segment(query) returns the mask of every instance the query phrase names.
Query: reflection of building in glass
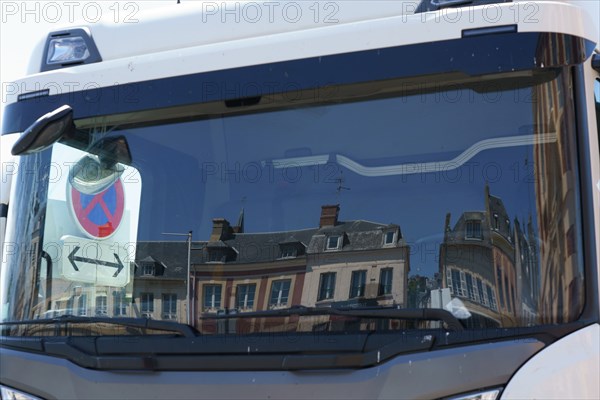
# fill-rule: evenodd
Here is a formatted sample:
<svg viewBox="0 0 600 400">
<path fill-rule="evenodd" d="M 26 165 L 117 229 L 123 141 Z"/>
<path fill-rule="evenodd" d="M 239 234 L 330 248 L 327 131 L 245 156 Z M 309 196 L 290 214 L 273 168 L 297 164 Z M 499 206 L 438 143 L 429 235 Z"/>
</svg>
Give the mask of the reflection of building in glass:
<svg viewBox="0 0 600 400">
<path fill-rule="evenodd" d="M 375 223 L 361 220 L 343 222 L 338 220 L 339 206 L 322 206 L 319 226 L 315 228 L 265 233 L 244 233 L 244 212 L 235 227 L 223 218 L 213 218 L 213 227 L 209 241 L 192 243 L 191 280 L 192 313 L 195 326 L 203 332 L 256 331 L 295 329 L 303 322 L 298 316 L 264 317 L 228 322 L 211 318 L 218 315 L 282 309 L 297 306 L 337 307 L 407 305 L 407 276 L 409 269 L 409 247 L 404 243 L 399 225 Z M 186 320 L 186 294 L 187 246 L 186 242 L 141 242 L 137 244 L 134 274 L 133 298 L 127 297 L 124 291 L 97 295 L 93 300 L 96 311 L 109 316 L 128 315 L 158 319 Z M 323 317 L 316 322 L 328 323 L 329 317 Z"/>
<path fill-rule="evenodd" d="M 187 244 L 183 242 L 140 242 L 137 246 L 134 273 L 133 302 L 126 298 L 124 291 L 113 291 L 109 299 L 111 303 L 109 307 L 112 316 L 128 314 L 128 308 L 132 308 L 130 314 L 137 317 L 145 317 L 154 319 L 175 320 L 182 322 L 186 322 L 186 288 L 185 290 L 187 267 Z M 198 257 L 193 251 L 192 256 L 192 262 L 199 261 Z"/>
<path fill-rule="evenodd" d="M 339 206 L 323 206 L 319 228 L 314 233 L 308 245 L 307 267 L 302 300 L 302 304 L 307 306 L 377 305 L 396 305 L 406 308 L 406 285 L 409 267 L 409 249 L 404 242 L 399 226 L 392 224 L 380 224 L 361 220 L 344 222 L 338 221 Z"/>
<path fill-rule="evenodd" d="M 539 295 L 540 291 L 539 286 L 540 272 L 538 256 L 537 243 L 535 239 L 534 229 L 531 220 L 527 223 L 527 231 L 525 232 L 518 220 L 515 220 L 514 226 L 515 244 L 515 263 L 517 279 L 516 284 L 516 291 L 521 294 L 518 304 L 518 315 L 521 319 L 521 325 L 531 325 L 538 324 L 539 312 L 538 313 Z"/>
<path fill-rule="evenodd" d="M 264 311 L 301 305 L 306 306 L 405 305 L 409 250 L 402 240 L 399 226 L 380 224 L 360 220 L 344 222 L 338 221 L 339 206 L 323 206 L 318 228 L 270 233 L 243 233 L 243 214 L 237 226 L 231 226 L 226 219 L 214 219 L 210 240 L 204 244 L 201 263 L 194 263 L 194 290 L 196 294 L 196 316 L 208 316 L 220 313 L 239 313 L 251 311 Z M 263 318 L 245 322 L 252 325 L 241 329 L 257 330 L 269 328 L 264 324 L 278 325 L 278 329 L 284 329 L 287 324 L 296 326 L 298 319 L 293 317 Z M 217 324 L 209 319 L 202 321 L 200 329 L 204 331 L 218 331 Z"/>
<path fill-rule="evenodd" d="M 536 134 L 555 134 L 557 138 L 555 142 L 540 143 L 534 146 L 533 153 L 536 171 L 536 178 L 535 182 L 537 218 L 540 244 L 539 248 L 541 271 L 540 294 L 540 312 L 543 323 L 559 323 L 572 320 L 578 316 L 583 304 L 583 276 L 582 265 L 578 265 L 577 240 L 578 233 L 576 225 L 577 213 L 575 206 L 578 202 L 577 193 L 577 178 L 573 157 L 573 151 L 576 147 L 575 123 L 576 117 L 572 102 L 557 94 L 569 93 L 572 89 L 570 79 L 566 76 L 537 87 L 535 94 L 536 101 L 533 108 Z M 545 50 L 537 59 L 563 60 L 569 53 L 567 48 L 573 44 L 558 40 L 558 35 L 550 35 L 546 37 L 554 43 L 541 43 L 539 48 Z"/>
<path fill-rule="evenodd" d="M 446 217 L 444 241 L 440 249 L 440 272 L 442 276 L 442 286 L 449 288 L 452 296 L 460 298 L 474 315 L 469 321 L 482 326 L 513 325 L 526 314 L 527 321 L 535 317 L 535 308 L 537 265 L 535 246 L 529 244 L 528 235 L 523 234 L 517 220 L 513 228 L 504 204 L 500 198 L 490 195 L 487 185 L 485 191 L 485 211 L 465 211 L 452 229 L 450 225 L 450 213 Z M 516 235 L 519 243 L 514 243 Z M 527 274 L 523 275 L 522 270 L 526 270 Z"/>
<path fill-rule="evenodd" d="M 232 225 L 226 220 L 221 218 L 213 219 L 213 228 L 209 241 L 204 243 L 201 253 L 201 261 L 193 265 L 196 319 L 217 314 L 271 310 L 300 304 L 306 266 L 306 245 L 315 229 L 268 233 L 244 233 L 242 213 L 236 227 Z M 295 321 L 287 317 L 281 318 L 240 321 L 241 324 L 247 322 L 250 326 L 236 327 L 237 331 L 243 330 L 268 329 L 264 324 L 272 324 L 282 327 Z M 219 331 L 217 321 L 204 319 L 197 328 L 205 332 Z"/>
</svg>

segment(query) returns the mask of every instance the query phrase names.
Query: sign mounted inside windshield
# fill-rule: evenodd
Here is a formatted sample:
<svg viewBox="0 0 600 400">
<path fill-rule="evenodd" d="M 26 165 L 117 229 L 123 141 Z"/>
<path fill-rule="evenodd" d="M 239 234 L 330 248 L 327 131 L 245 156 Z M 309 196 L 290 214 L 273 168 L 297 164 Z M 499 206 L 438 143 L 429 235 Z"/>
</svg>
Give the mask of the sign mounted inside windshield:
<svg viewBox="0 0 600 400">
<path fill-rule="evenodd" d="M 99 286 L 124 287 L 130 282 L 130 264 L 135 258 L 135 250 L 141 191 L 141 178 L 139 173 L 134 167 L 116 164 L 104 169 L 101 162 L 96 161 L 97 156 L 57 143 L 53 149 L 52 164 L 60 173 L 49 182 L 47 211 L 44 232 L 44 247 L 53 261 L 52 277 L 53 281 L 57 279 Z"/>
</svg>

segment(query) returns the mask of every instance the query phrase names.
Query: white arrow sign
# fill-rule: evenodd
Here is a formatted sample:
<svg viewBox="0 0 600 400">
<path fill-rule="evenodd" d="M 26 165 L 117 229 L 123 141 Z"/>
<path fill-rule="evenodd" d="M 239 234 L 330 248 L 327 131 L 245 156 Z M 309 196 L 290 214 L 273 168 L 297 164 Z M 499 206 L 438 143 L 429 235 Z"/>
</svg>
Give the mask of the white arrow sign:
<svg viewBox="0 0 600 400">
<path fill-rule="evenodd" d="M 126 249 L 120 247 L 114 243 L 110 245 L 101 242 L 73 236 L 67 235 L 61 238 L 62 251 L 61 268 L 61 275 L 66 279 L 70 280 L 114 287 L 124 287 L 129 283 L 130 275 L 129 259 L 126 253 Z"/>
</svg>

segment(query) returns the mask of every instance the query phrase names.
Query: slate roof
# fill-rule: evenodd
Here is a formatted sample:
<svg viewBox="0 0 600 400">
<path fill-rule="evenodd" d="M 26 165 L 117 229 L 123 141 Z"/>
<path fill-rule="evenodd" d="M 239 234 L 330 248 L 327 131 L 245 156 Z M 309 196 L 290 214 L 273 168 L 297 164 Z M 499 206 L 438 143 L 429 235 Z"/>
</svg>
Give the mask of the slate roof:
<svg viewBox="0 0 600 400">
<path fill-rule="evenodd" d="M 309 243 L 312 236 L 316 233 L 317 229 L 304 229 L 306 230 L 275 232 L 269 233 L 237 233 L 233 235 L 233 238 L 223 241 L 228 247 L 233 249 L 237 254 L 235 259 L 227 262 L 229 264 L 240 264 L 256 262 L 271 262 L 280 258 L 281 250 L 281 245 L 289 245 L 298 244 L 304 247 Z"/>
<path fill-rule="evenodd" d="M 362 220 L 355 221 L 339 222 L 336 226 L 331 226 L 293 231 L 289 231 L 265 233 L 233 233 L 232 238 L 218 242 L 207 243 L 208 247 L 213 247 L 213 243 L 221 243 L 217 246 L 226 245 L 237 253 L 235 259 L 228 260 L 226 264 L 241 264 L 261 262 L 271 262 L 281 258 L 281 246 L 295 245 L 304 249 L 307 254 L 324 252 L 325 248 L 325 242 L 330 235 L 337 235 L 344 236 L 344 242 L 340 251 L 354 251 L 376 249 L 383 248 L 383 234 L 390 230 L 399 230 L 399 226 L 394 224 L 380 224 Z M 203 253 L 204 262 L 208 262 L 208 252 Z M 297 257 L 305 256 L 302 251 Z"/>
<path fill-rule="evenodd" d="M 136 267 L 134 271 L 135 277 L 143 277 L 141 263 L 154 262 L 156 267 L 163 266 L 162 276 L 156 276 L 163 279 L 179 279 L 186 280 L 188 247 L 186 242 L 172 242 L 166 241 L 164 242 L 138 242 L 136 252 Z M 191 263 L 193 264 L 201 262 L 201 251 L 193 250 L 191 253 Z M 192 249 L 201 247 L 201 243 L 193 242 Z"/>
<path fill-rule="evenodd" d="M 211 242 L 192 242 L 191 265 L 205 264 L 209 263 L 209 251 L 226 251 L 226 264 L 241 264 L 267 262 L 272 262 L 280 259 L 282 247 L 291 246 L 299 250 L 297 258 L 305 257 L 307 254 L 324 252 L 326 239 L 331 235 L 340 235 L 344 237 L 343 246 L 337 251 L 362 251 L 383 248 L 384 234 L 391 230 L 400 232 L 396 238 L 403 245 L 399 226 L 394 224 L 381 224 L 362 220 L 341 222 L 334 226 L 290 231 L 263 233 L 234 233 L 226 240 Z M 185 279 L 187 264 L 187 242 L 140 242 L 137 247 L 136 262 L 136 276 L 141 276 L 140 262 L 156 262 L 165 266 L 163 278 Z"/>
<path fill-rule="evenodd" d="M 342 246 L 341 251 L 362 251 L 383 248 L 383 235 L 387 232 L 392 230 L 400 232 L 396 239 L 402 238 L 399 225 L 393 224 L 381 224 L 363 220 L 357 220 L 355 221 L 339 222 L 336 226 L 328 227 L 324 227 L 318 230 L 312 238 L 308 248 L 308 253 L 322 253 L 325 249 L 327 238 L 332 235 L 344 235 L 344 240 Z"/>
</svg>

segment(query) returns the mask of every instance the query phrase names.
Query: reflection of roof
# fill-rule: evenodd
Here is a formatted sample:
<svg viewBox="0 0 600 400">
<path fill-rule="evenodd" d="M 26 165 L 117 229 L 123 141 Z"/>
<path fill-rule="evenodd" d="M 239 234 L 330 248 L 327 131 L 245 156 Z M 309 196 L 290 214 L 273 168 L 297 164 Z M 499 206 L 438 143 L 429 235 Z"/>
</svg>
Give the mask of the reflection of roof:
<svg viewBox="0 0 600 400">
<path fill-rule="evenodd" d="M 216 259 L 220 260 L 225 259 L 227 264 L 241 264 L 267 262 L 273 262 L 281 257 L 283 247 L 291 246 L 297 249 L 297 258 L 302 258 L 311 253 L 320 253 L 325 251 L 325 242 L 330 235 L 338 235 L 343 237 L 342 247 L 338 251 L 354 251 L 379 249 L 384 248 L 384 234 L 390 231 L 400 232 L 399 226 L 394 224 L 382 224 L 361 220 L 340 222 L 334 226 L 280 232 L 258 233 L 231 233 L 228 239 L 209 242 L 192 242 L 191 263 L 194 265 L 208 263 L 210 258 L 209 252 L 220 251 Z M 187 265 L 187 242 L 138 242 L 136 262 L 154 262 L 165 266 L 164 277 L 185 279 L 185 272 Z M 176 272 L 174 267 L 185 267 Z M 401 238 L 401 234 L 397 234 L 396 241 Z M 136 270 L 136 276 L 141 273 Z"/>
<path fill-rule="evenodd" d="M 394 224 L 382 224 L 361 220 L 354 221 L 340 222 L 335 226 L 322 228 L 318 230 L 317 235 L 314 236 L 309 244 L 308 253 L 317 253 L 322 252 L 325 248 L 327 238 L 332 235 L 344 235 L 344 241 L 342 245 L 341 251 L 360 251 L 378 249 L 383 247 L 383 236 L 386 232 L 399 230 L 399 226 Z"/>
<path fill-rule="evenodd" d="M 399 231 L 399 226 L 392 224 L 380 224 L 361 220 L 356 221 L 339 222 L 336 226 L 290 231 L 263 233 L 233 233 L 229 239 L 218 242 L 210 242 L 205 245 L 209 248 L 221 248 L 225 245 L 237 253 L 235 257 L 227 259 L 227 264 L 240 264 L 262 262 L 271 262 L 281 257 L 281 245 L 295 245 L 300 249 L 306 247 L 306 254 L 324 252 L 326 237 L 333 235 L 339 235 L 344 237 L 343 245 L 340 251 L 349 251 L 379 249 L 383 247 L 383 235 L 390 230 Z M 297 257 L 304 257 L 304 250 L 299 253 Z M 208 254 L 204 253 L 205 261 Z"/>
<path fill-rule="evenodd" d="M 210 242 L 206 243 L 206 247 L 211 248 L 229 248 L 229 247 L 225 242 L 221 241 L 212 241 L 214 242 Z"/>
<path fill-rule="evenodd" d="M 136 265 L 147 262 L 153 262 L 157 266 L 162 266 L 164 269 L 161 278 L 185 280 L 187 268 L 187 260 L 188 250 L 187 242 L 138 242 L 136 250 Z M 191 264 L 200 262 L 201 258 L 199 256 L 201 252 L 193 250 L 191 253 Z M 135 268 L 135 276 L 141 276 L 143 272 L 140 268 Z M 192 243 L 192 249 L 195 249 L 199 243 Z"/>
<path fill-rule="evenodd" d="M 234 249 L 237 253 L 235 259 L 230 260 L 226 263 L 238 264 L 260 262 L 270 262 L 279 258 L 282 244 L 308 243 L 310 239 L 317 231 L 317 229 L 307 229 L 303 230 L 265 233 L 237 233 L 230 239 L 223 241 L 227 246 Z"/>
<path fill-rule="evenodd" d="M 282 244 L 280 245 L 288 244 L 293 244 L 302 243 L 301 240 L 297 239 L 294 235 L 290 236 L 283 241 L 278 244 Z"/>
</svg>

